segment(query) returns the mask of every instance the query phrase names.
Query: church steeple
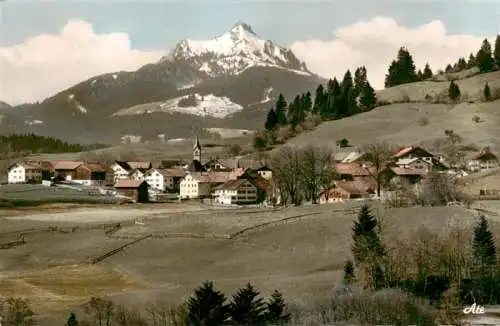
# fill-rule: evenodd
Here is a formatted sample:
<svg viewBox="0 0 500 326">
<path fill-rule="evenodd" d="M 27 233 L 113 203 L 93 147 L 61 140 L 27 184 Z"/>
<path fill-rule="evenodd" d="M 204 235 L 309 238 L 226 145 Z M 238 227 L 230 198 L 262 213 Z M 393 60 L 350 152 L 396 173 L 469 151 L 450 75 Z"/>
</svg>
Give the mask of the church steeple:
<svg viewBox="0 0 500 326">
<path fill-rule="evenodd" d="M 193 149 L 193 160 L 201 162 L 201 147 L 198 136 L 197 134 Z"/>
</svg>

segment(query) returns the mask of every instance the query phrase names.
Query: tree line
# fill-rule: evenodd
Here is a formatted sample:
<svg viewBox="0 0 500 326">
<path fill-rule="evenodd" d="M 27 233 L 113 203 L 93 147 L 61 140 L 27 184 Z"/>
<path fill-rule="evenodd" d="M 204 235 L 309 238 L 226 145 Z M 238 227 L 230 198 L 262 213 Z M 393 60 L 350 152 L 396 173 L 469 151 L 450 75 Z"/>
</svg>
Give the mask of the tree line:
<svg viewBox="0 0 500 326">
<path fill-rule="evenodd" d="M 83 305 L 84 315 L 78 315 L 71 311 L 66 322 L 66 326 L 154 326 L 165 326 L 169 325 L 182 326 L 212 326 L 233 325 L 244 326 L 287 325 L 291 319 L 288 307 L 281 292 L 275 289 L 267 300 L 263 298 L 258 290 L 250 283 L 239 289 L 229 298 L 222 292 L 216 289 L 212 281 L 206 281 L 194 290 L 193 294 L 182 304 L 168 308 L 153 305 L 147 309 L 147 315 L 138 310 L 126 308 L 122 305 L 116 305 L 113 301 L 98 297 L 93 297 Z M 0 301 L 0 315 L 6 326 L 36 325 L 35 314 L 30 308 L 27 300 L 16 298 L 7 298 L 2 306 Z"/>
<path fill-rule="evenodd" d="M 316 87 L 314 100 L 310 92 L 296 95 L 294 99 L 288 103 L 283 94 L 279 94 L 275 106 L 268 111 L 264 127 L 265 132 L 262 134 L 257 134 L 254 140 L 254 147 L 258 149 L 265 149 L 268 145 L 272 145 L 278 142 L 278 134 L 281 128 L 289 127 L 293 133 L 298 127 L 303 125 L 307 120 L 316 117 L 322 121 L 335 120 L 350 116 L 373 109 L 377 101 L 375 91 L 367 79 L 367 71 L 365 67 L 360 67 L 355 70 L 354 75 L 348 69 L 340 82 L 336 78 L 330 79 L 326 85 L 320 84 Z"/>
<path fill-rule="evenodd" d="M 15 152 L 20 153 L 54 153 L 75 152 L 79 152 L 106 147 L 106 145 L 100 144 L 87 145 L 77 144 L 71 144 L 55 138 L 36 135 L 32 132 L 27 134 L 11 134 L 6 136 L 4 135 L 0 136 L 0 152 L 5 153 L 11 153 Z"/>
</svg>

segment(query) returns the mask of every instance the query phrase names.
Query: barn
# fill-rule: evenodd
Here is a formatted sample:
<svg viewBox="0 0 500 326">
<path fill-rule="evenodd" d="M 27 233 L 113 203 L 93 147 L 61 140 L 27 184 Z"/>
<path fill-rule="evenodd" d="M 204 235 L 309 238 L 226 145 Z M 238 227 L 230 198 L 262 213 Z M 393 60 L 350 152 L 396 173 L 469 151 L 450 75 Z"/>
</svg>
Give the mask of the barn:
<svg viewBox="0 0 500 326">
<path fill-rule="evenodd" d="M 114 187 L 117 191 L 120 196 L 127 197 L 137 202 L 144 203 L 149 201 L 149 196 L 148 185 L 146 181 L 142 180 L 118 180 Z"/>
</svg>

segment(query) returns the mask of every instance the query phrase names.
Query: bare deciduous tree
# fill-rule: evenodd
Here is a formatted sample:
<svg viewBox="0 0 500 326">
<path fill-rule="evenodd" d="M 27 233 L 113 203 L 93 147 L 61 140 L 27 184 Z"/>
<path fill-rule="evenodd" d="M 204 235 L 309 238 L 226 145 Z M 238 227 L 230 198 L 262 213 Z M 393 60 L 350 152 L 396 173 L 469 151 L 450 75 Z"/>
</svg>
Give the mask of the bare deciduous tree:
<svg viewBox="0 0 500 326">
<path fill-rule="evenodd" d="M 115 310 L 115 306 L 113 302 L 99 297 L 92 297 L 84 306 L 85 313 L 91 318 L 90 322 L 97 326 L 110 326 L 112 322 L 113 317 Z"/>
<path fill-rule="evenodd" d="M 373 144 L 367 145 L 364 151 L 366 154 L 366 158 L 372 165 L 370 172 L 376 183 L 377 187 L 377 195 L 380 199 L 381 188 L 383 181 L 383 175 L 386 168 L 390 162 L 392 155 L 392 151 L 390 146 L 386 143 L 378 142 Z"/>
<path fill-rule="evenodd" d="M 289 199 L 293 205 L 301 205 L 303 194 L 301 184 L 301 157 L 300 153 L 296 148 L 289 146 L 284 146 L 271 158 L 271 164 L 273 171 L 273 176 L 277 183 L 281 196 L 281 204 L 287 204 Z"/>
<path fill-rule="evenodd" d="M 34 319 L 35 314 L 31 308 L 27 299 L 10 297 L 0 302 L 0 315 L 2 318 L 0 319 L 5 325 L 20 326 L 29 326 L 37 324 Z"/>
<path fill-rule="evenodd" d="M 310 145 L 303 149 L 300 154 L 302 158 L 302 162 L 300 171 L 304 188 L 305 194 L 307 200 L 312 200 L 313 203 L 317 203 L 319 192 L 323 189 L 329 187 L 334 178 L 335 173 L 333 156 L 331 150 L 325 147 L 315 147 Z"/>
</svg>

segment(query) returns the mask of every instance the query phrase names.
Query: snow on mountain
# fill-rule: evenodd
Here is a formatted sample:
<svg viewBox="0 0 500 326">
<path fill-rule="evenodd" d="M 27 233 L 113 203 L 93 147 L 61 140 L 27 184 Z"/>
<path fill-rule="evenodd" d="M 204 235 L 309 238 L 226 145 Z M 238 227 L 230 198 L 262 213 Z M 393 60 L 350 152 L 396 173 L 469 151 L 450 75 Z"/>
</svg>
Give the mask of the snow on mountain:
<svg viewBox="0 0 500 326">
<path fill-rule="evenodd" d="M 75 99 L 75 95 L 73 94 L 69 94 L 68 97 L 68 101 L 71 103 L 73 103 L 78 111 L 83 114 L 87 114 L 88 112 L 88 110 L 77 101 Z"/>
<path fill-rule="evenodd" d="M 209 116 L 217 118 L 223 118 L 229 115 L 237 112 L 243 110 L 242 106 L 233 102 L 228 97 L 218 97 L 211 94 L 203 95 L 195 94 L 188 95 L 161 102 L 157 102 L 135 106 L 121 110 L 112 115 L 114 116 L 127 115 L 134 115 L 149 114 L 159 112 L 176 112 L 188 114 L 205 117 L 205 116 Z"/>
<path fill-rule="evenodd" d="M 279 67 L 305 74 L 311 75 L 307 68 L 305 63 L 301 61 L 294 55 L 292 51 L 276 44 L 271 41 L 262 39 L 256 35 L 250 26 L 244 23 L 238 23 L 228 32 L 220 36 L 210 40 L 195 40 L 187 39 L 178 43 L 174 49 L 168 56 L 161 59 L 160 61 L 185 61 L 196 67 L 199 71 L 203 72 L 212 77 L 228 74 L 235 75 L 240 73 L 249 67 L 260 66 Z"/>
<path fill-rule="evenodd" d="M 23 122 L 27 125 L 32 125 L 43 124 L 43 121 L 39 120 L 26 120 Z"/>
</svg>

